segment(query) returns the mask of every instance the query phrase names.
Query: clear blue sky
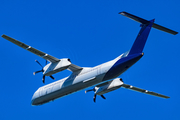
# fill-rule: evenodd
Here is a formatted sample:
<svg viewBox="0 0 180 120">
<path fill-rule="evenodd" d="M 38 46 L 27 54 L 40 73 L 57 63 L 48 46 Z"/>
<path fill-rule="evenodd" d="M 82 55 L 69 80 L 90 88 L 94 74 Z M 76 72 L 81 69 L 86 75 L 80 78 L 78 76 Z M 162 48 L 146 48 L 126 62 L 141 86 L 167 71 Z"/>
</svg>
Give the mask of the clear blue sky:
<svg viewBox="0 0 180 120">
<path fill-rule="evenodd" d="M 80 120 L 93 120 L 102 119 L 107 120 L 111 119 L 120 120 L 126 119 L 145 120 L 180 120 L 179 110 L 180 106 L 180 90 L 179 86 L 180 74 L 180 62 L 179 50 L 180 40 L 179 34 L 175 36 L 153 29 L 152 29 L 145 47 L 143 58 L 139 61 L 121 76 L 125 83 L 157 92 L 170 96 L 170 99 L 164 99 L 151 96 L 121 88 L 110 93 L 105 94 L 107 101 L 97 97 L 97 103 L 93 103 L 93 93 L 84 94 L 84 90 L 68 96 L 58 99 L 53 102 L 48 103 L 41 106 L 31 106 L 31 97 L 38 87 L 42 86 L 42 74 L 38 74 L 33 77 L 33 72 L 41 69 L 39 65 L 33 60 L 38 60 L 45 65 L 45 60 L 9 42 L 0 37 L 1 64 L 0 77 L 0 120 L 16 119 L 37 120 L 41 119 L 46 120 L 52 120 L 56 119 L 67 120 L 75 119 Z M 92 67 L 111 60 L 130 49 L 138 33 L 140 28 L 138 23 L 118 14 L 117 12 L 126 11 L 149 20 L 155 18 L 156 23 L 180 32 L 180 25 L 179 27 L 180 15 L 179 0 L 153 0 L 149 1 L 139 0 L 110 0 L 89 0 L 91 1 L 81 0 L 52 1 L 46 0 L 2 0 L 0 6 L 0 35 L 5 34 L 10 36 L 36 48 L 52 55 L 58 58 L 70 58 L 73 63 L 83 67 Z M 54 75 L 57 80 L 67 76 L 72 72 L 65 71 Z M 48 77 L 45 84 L 53 82 L 54 81 Z"/>
</svg>

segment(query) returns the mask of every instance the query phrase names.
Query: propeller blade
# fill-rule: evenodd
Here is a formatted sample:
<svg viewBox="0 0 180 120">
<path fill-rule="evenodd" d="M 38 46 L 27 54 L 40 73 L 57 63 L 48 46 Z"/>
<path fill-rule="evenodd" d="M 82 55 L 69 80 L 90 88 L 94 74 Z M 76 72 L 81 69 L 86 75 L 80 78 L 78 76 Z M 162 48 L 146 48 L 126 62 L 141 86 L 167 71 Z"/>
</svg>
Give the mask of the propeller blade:
<svg viewBox="0 0 180 120">
<path fill-rule="evenodd" d="M 103 96 L 105 95 L 101 95 L 102 98 L 105 99 L 107 99 Z"/>
<path fill-rule="evenodd" d="M 94 91 L 94 89 L 89 89 L 91 90 L 86 90 L 85 93 L 92 91 Z"/>
<path fill-rule="evenodd" d="M 36 59 L 35 61 L 43 68 L 43 67 Z"/>
<path fill-rule="evenodd" d="M 54 81 L 55 79 L 51 74 L 50 76 Z"/>
<path fill-rule="evenodd" d="M 43 70 L 38 70 L 40 71 L 33 72 L 34 75 L 40 72 L 43 72 Z"/>
<path fill-rule="evenodd" d="M 44 74 L 42 79 L 43 83 L 45 83 L 45 76 Z"/>
<path fill-rule="evenodd" d="M 96 102 L 96 93 L 93 98 L 93 101 Z"/>
</svg>

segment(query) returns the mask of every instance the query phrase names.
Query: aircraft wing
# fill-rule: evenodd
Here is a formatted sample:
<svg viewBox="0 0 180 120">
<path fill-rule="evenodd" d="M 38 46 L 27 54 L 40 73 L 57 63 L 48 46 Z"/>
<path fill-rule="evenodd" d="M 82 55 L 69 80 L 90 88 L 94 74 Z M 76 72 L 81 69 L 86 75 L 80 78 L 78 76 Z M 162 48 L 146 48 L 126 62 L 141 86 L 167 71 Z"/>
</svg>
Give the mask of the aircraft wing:
<svg viewBox="0 0 180 120">
<path fill-rule="evenodd" d="M 110 83 L 112 81 L 106 81 L 108 82 L 101 83 L 96 86 L 97 87 L 101 87 L 106 85 Z"/>
<path fill-rule="evenodd" d="M 61 60 L 50 55 L 36 49 L 32 47 L 21 42 L 10 37 L 6 35 L 2 35 L 3 38 L 19 46 L 20 47 L 21 47 L 39 56 L 49 61 L 50 62 L 57 62 Z"/>
<path fill-rule="evenodd" d="M 170 97 L 157 93 L 153 92 L 143 89 L 132 86 L 127 84 L 123 84 L 122 87 L 132 90 L 143 93 L 155 96 L 163 98 L 170 98 Z"/>
<path fill-rule="evenodd" d="M 76 65 L 75 64 L 71 64 L 68 69 L 69 70 L 73 72 L 75 72 L 83 69 L 83 68 Z"/>
</svg>

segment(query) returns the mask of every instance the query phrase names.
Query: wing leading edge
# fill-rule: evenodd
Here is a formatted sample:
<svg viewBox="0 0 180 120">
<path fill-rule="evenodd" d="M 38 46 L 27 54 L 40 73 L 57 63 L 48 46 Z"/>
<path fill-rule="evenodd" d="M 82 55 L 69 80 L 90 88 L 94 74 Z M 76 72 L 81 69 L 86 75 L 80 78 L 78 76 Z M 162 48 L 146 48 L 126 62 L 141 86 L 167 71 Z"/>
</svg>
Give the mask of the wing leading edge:
<svg viewBox="0 0 180 120">
<path fill-rule="evenodd" d="M 94 91 L 96 93 L 94 94 L 100 95 L 110 92 L 117 89 L 121 87 L 131 90 L 132 90 L 143 93 L 150 95 L 157 96 L 155 97 L 167 98 L 165 99 L 169 98 L 170 98 L 170 97 L 154 92 L 143 89 L 137 87 L 131 86 L 133 85 L 124 84 L 121 78 L 116 78 L 116 79 L 109 81 L 107 81 L 103 83 L 101 83 L 94 87 L 93 89 L 85 91 L 86 92 L 90 91 Z"/>
<path fill-rule="evenodd" d="M 2 35 L 3 38 L 17 45 L 22 48 L 27 50 L 43 58 L 49 61 L 50 62 L 57 62 L 61 60 L 59 59 L 54 57 L 48 54 L 38 50 L 32 47 L 17 40 L 6 35 Z"/>
<path fill-rule="evenodd" d="M 55 63 L 61 61 L 61 59 L 59 59 L 48 54 L 43 52 L 28 45 L 17 40 L 6 35 L 2 35 L 3 38 L 15 44 L 20 47 L 33 53 L 40 57 L 41 57 L 49 61 L 50 62 Z M 75 72 L 83 69 L 83 68 L 71 63 L 68 69 L 69 70 L 73 72 Z"/>
</svg>

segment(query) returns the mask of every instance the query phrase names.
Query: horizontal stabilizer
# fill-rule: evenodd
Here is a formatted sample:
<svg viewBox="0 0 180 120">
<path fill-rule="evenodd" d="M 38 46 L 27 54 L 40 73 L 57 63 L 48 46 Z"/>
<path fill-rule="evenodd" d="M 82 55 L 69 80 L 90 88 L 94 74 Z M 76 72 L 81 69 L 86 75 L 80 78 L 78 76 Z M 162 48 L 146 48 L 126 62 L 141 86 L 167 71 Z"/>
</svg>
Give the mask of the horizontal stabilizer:
<svg viewBox="0 0 180 120">
<path fill-rule="evenodd" d="M 129 18 L 138 22 L 142 24 L 148 24 L 149 22 L 149 21 L 139 17 L 126 12 L 122 12 L 118 13 Z M 152 27 L 165 32 L 175 35 L 179 33 L 177 32 L 162 26 L 155 23 L 153 23 Z"/>
<path fill-rule="evenodd" d="M 170 98 L 170 97 L 157 93 L 143 89 L 132 86 L 131 85 L 123 84 L 122 87 L 132 90 L 143 93 L 155 96 L 163 98 Z"/>
</svg>

